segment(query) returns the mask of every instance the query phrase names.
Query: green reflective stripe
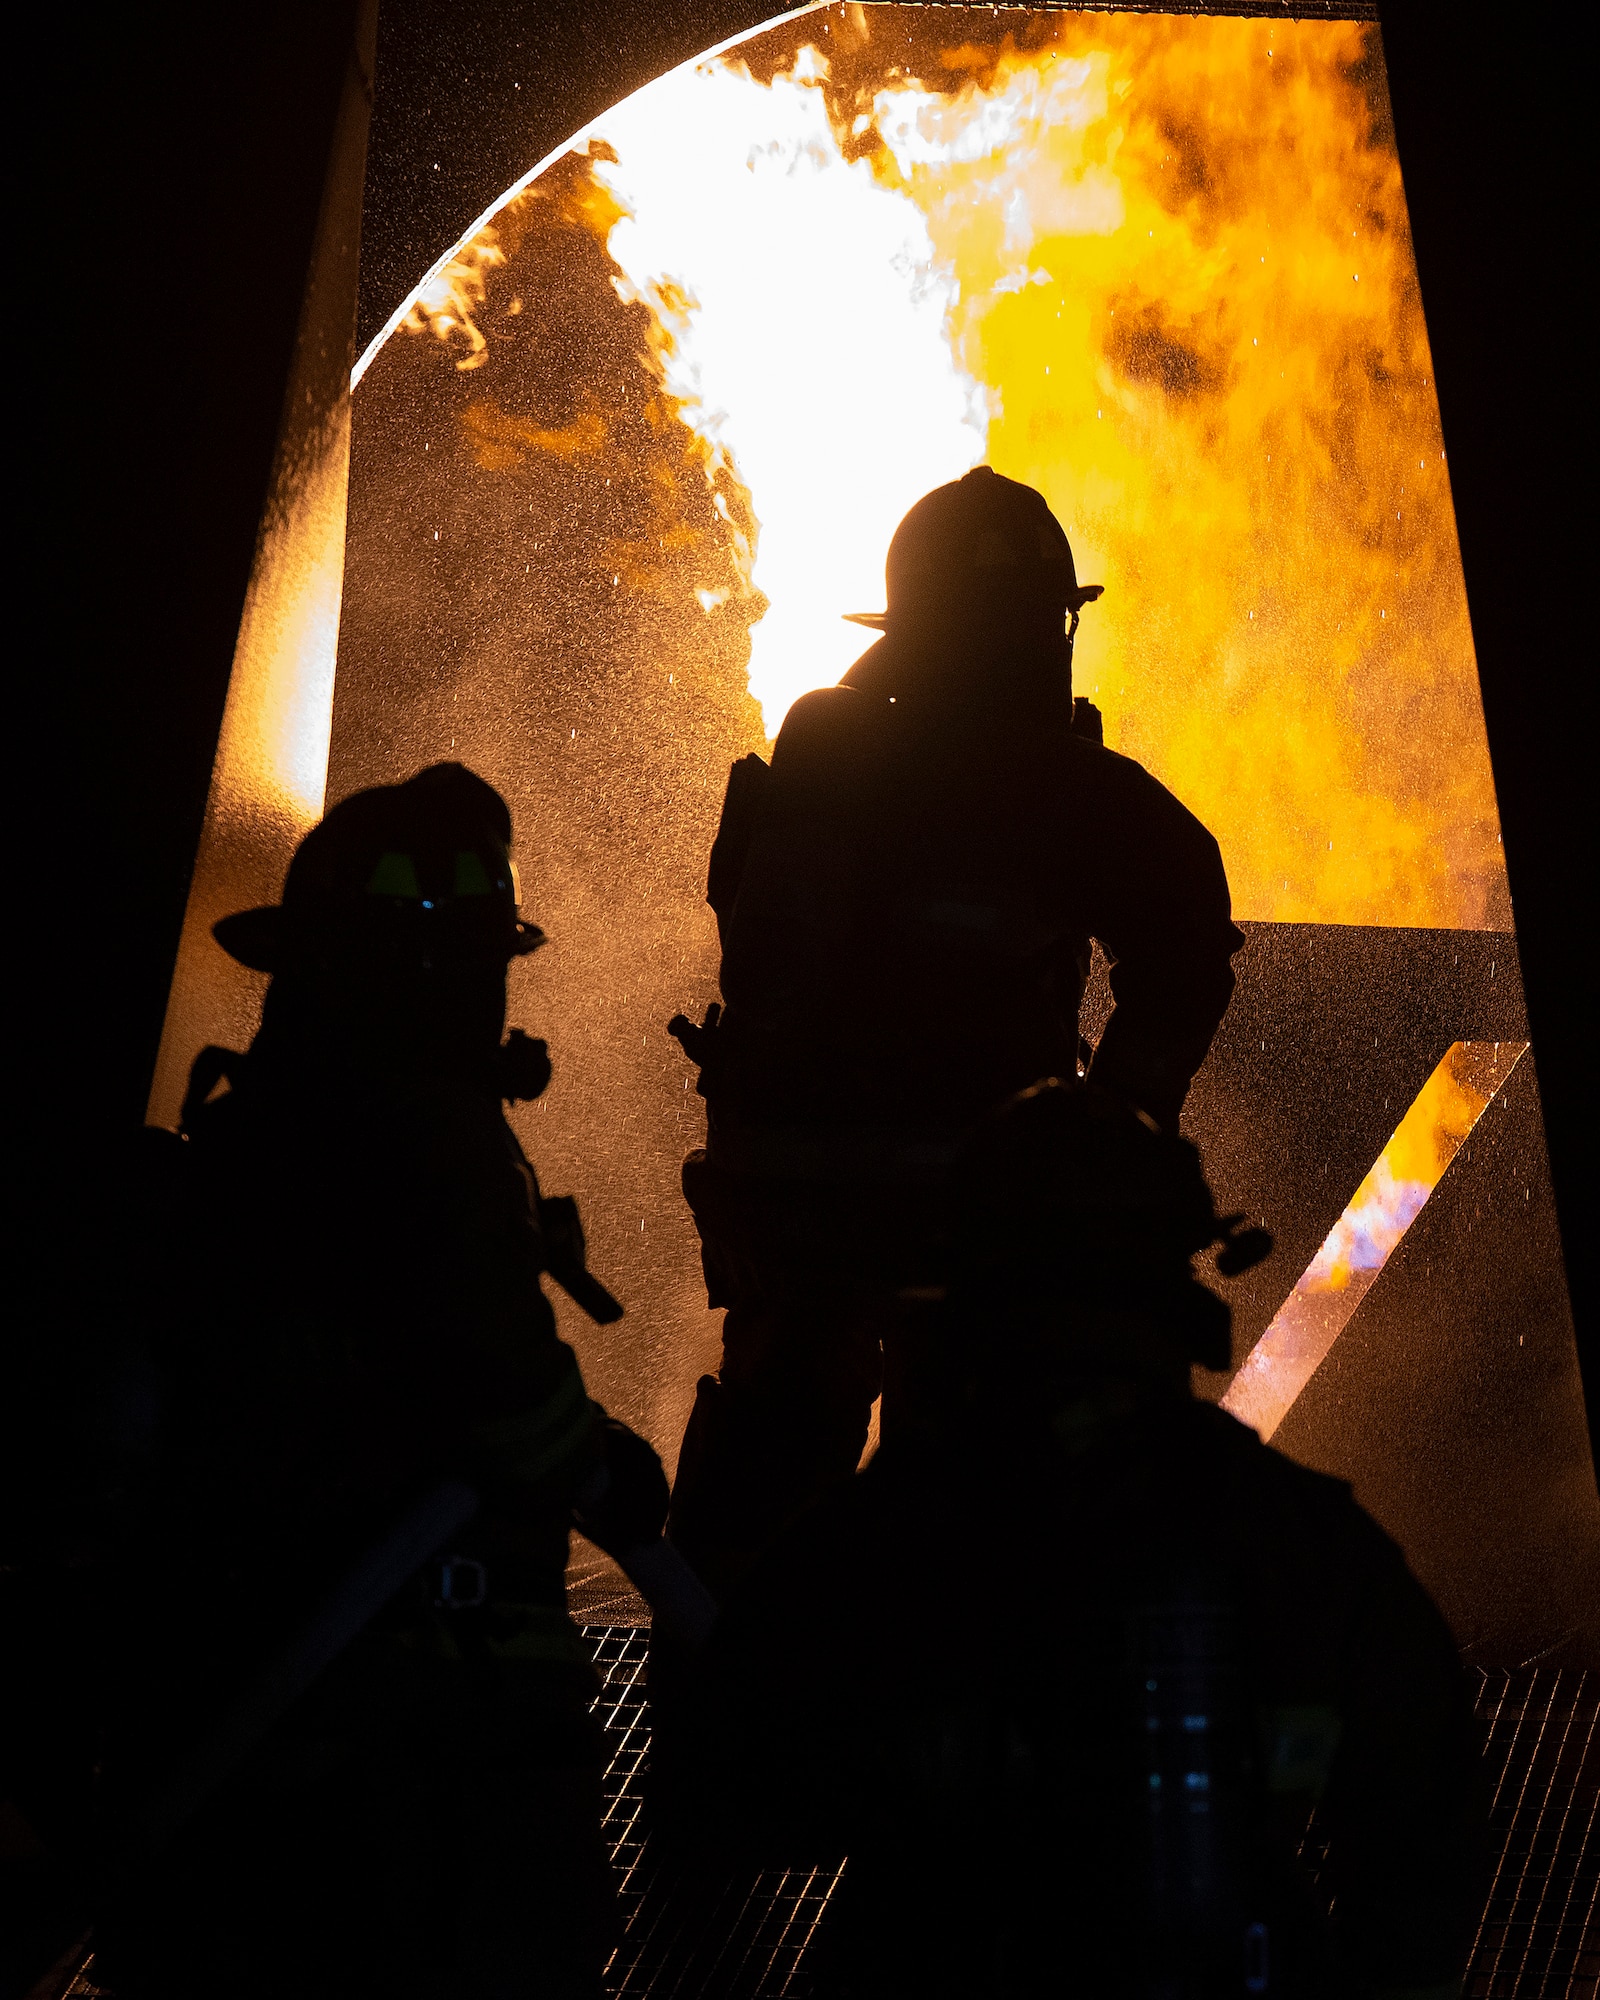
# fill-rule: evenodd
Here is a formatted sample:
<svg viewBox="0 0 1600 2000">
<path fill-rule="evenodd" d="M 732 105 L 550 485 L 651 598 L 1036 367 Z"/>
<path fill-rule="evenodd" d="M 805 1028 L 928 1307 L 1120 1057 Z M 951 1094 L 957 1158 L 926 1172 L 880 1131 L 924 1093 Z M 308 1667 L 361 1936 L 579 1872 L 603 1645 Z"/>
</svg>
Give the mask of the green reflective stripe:
<svg viewBox="0 0 1600 2000">
<path fill-rule="evenodd" d="M 567 1372 L 545 1400 L 532 1409 L 478 1427 L 471 1442 L 474 1467 L 488 1476 L 532 1481 L 541 1478 L 587 1440 L 592 1422 L 591 1408 L 575 1358 L 567 1351 Z"/>
<path fill-rule="evenodd" d="M 1260 1721 L 1266 1768 L 1266 1784 L 1269 1794 L 1319 1796 L 1326 1782 L 1342 1732 L 1342 1720 L 1334 1709 L 1324 1704 L 1274 1708 L 1261 1712 Z"/>
<path fill-rule="evenodd" d="M 495 1658 L 506 1661 L 557 1661 L 590 1664 L 591 1654 L 566 1611 L 547 1606 L 496 1606 L 495 1627 L 487 1641 Z M 515 1629 L 508 1630 L 514 1613 Z"/>
<path fill-rule="evenodd" d="M 459 896 L 487 896 L 493 894 L 493 887 L 481 856 L 472 850 L 457 850 L 454 860 L 453 893 Z"/>
<path fill-rule="evenodd" d="M 381 856 L 367 885 L 367 893 L 379 896 L 421 900 L 422 892 L 413 857 L 399 852 L 386 852 Z"/>
</svg>

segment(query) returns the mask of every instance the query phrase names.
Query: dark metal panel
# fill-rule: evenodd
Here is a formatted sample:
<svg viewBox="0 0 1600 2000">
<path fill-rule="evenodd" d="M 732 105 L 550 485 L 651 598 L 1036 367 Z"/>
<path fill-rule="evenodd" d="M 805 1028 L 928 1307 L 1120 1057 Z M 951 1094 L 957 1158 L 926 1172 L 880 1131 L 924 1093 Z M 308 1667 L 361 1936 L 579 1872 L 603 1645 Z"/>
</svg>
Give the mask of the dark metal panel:
<svg viewBox="0 0 1600 2000">
<path fill-rule="evenodd" d="M 1277 1239 L 1272 1257 L 1229 1289 L 1235 1308 L 1235 1360 L 1243 1359 L 1316 1251 L 1441 1057 L 1454 1040 L 1524 1040 L 1527 1034 L 1514 939 L 1505 933 L 1364 927 L 1248 923 L 1234 999 L 1185 1111 L 1185 1131 L 1199 1144 L 1220 1205 L 1265 1222 Z"/>
<path fill-rule="evenodd" d="M 1593 1229 L 1585 1188 L 1596 1115 L 1592 920 L 1593 736 L 1577 720 L 1592 700 L 1592 455 L 1580 444 L 1592 365 L 1570 334 L 1592 323 L 1588 204 L 1591 134 L 1587 9 L 1554 9 L 1514 24 L 1482 10 L 1443 8 L 1426 0 L 1385 0 L 1381 24 L 1393 115 L 1433 356 L 1510 882 L 1545 1093 L 1548 1134 L 1586 1376 L 1592 1434 L 1600 1416 L 1600 1343 L 1593 1260 L 1580 1254 Z"/>
<path fill-rule="evenodd" d="M 1291 1457 L 1342 1478 L 1395 1539 L 1441 1606 L 1468 1655 L 1484 1665 L 1510 1667 L 1546 1654 L 1568 1662 L 1600 1663 L 1600 1514 L 1544 1144 L 1536 1067 L 1530 1053 L 1486 1112 L 1272 1441 Z"/>
<path fill-rule="evenodd" d="M 1546 1153 L 1535 1064 L 1530 1053 L 1479 1122 L 1272 1441 L 1292 1457 L 1343 1478 L 1401 1545 L 1468 1648 L 1487 1664 L 1511 1665 L 1562 1643 L 1575 1659 L 1600 1644 L 1600 1516 Z M 1271 1259 L 1226 1289 L 1235 1309 L 1234 1361 L 1241 1362 L 1299 1278 L 1447 1048 L 1456 1040 L 1524 1040 L 1527 1033 L 1515 940 L 1505 933 L 1247 924 L 1235 998 L 1185 1111 L 1185 1128 L 1200 1146 L 1220 1204 L 1266 1222 L 1278 1241 Z M 1225 1378 L 1201 1378 L 1203 1393 L 1220 1395 Z"/>
<path fill-rule="evenodd" d="M 273 459 L 357 12 L 350 0 L 257 0 L 202 12 L 166 3 L 96 12 L 91 28 L 56 28 L 65 127 L 43 154 L 75 214 L 91 189 L 95 248 L 86 289 L 66 321 L 69 366 L 51 368 L 70 388 L 32 396 L 48 427 L 48 457 L 69 489 L 70 566 L 49 596 L 53 679 L 70 705 L 60 738 L 35 741 L 37 757 L 65 772 L 84 734 L 95 767 L 68 824 L 87 816 L 85 875 L 96 883 L 95 951 L 116 982 L 52 981 L 48 1033 L 67 1064 L 93 1045 L 98 1116 L 131 1126 L 143 1113 L 205 800 L 235 638 Z M 59 887 L 50 879 L 50 922 L 62 922 Z M 335 330 L 329 346 L 342 353 L 349 333 Z"/>
</svg>

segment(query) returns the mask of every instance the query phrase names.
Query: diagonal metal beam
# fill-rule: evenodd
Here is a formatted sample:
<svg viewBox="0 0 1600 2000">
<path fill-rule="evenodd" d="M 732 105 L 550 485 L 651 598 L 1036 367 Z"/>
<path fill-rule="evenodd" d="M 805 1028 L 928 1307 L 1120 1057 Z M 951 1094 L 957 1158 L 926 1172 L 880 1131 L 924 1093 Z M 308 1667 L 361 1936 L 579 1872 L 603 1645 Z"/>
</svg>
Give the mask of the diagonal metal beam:
<svg viewBox="0 0 1600 2000">
<path fill-rule="evenodd" d="M 1446 1051 L 1290 1294 L 1234 1378 L 1221 1405 L 1269 1440 L 1327 1355 L 1490 1102 L 1503 1088 L 1528 1042 L 1457 1042 Z"/>
</svg>

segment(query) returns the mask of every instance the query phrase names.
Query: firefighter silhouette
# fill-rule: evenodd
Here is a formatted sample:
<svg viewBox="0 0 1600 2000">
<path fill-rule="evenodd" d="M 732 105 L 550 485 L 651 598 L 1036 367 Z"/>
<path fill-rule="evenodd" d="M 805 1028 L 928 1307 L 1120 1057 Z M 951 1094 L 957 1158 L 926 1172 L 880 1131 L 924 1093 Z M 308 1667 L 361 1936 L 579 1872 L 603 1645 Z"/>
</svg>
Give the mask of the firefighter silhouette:
<svg viewBox="0 0 1600 2000">
<path fill-rule="evenodd" d="M 783 1533 L 725 1605 L 686 1707 L 683 1816 L 703 1840 L 758 1867 L 848 1865 L 836 1901 L 824 1993 L 889 2000 L 1073 1991 L 1118 2000 L 1234 2000 L 1249 1993 L 1306 2000 L 1456 1990 L 1472 1935 L 1483 1827 L 1473 1719 L 1452 1635 L 1401 1555 L 1341 1483 L 1292 1463 L 1190 1388 L 1190 1365 L 1227 1355 L 1229 1308 L 1193 1271 L 1193 1255 L 1214 1246 L 1225 1277 L 1260 1261 L 1271 1239 L 1215 1212 L 1194 1149 L 1092 1085 L 1049 1080 L 1021 1094 L 964 1149 L 955 1177 L 963 1195 L 943 1257 L 928 1390 L 916 1426 L 886 1441 L 865 1470 Z M 1314 1805 L 1329 1853 L 1314 1883 L 1306 1827 Z"/>
<path fill-rule="evenodd" d="M 508 809 L 493 788 L 458 764 L 345 798 L 298 847 L 281 904 L 224 918 L 214 932 L 230 954 L 272 976 L 250 1052 L 202 1051 L 192 1074 L 181 1141 L 159 1135 L 155 1217 L 171 1252 L 146 1304 L 151 1377 L 162 1410 L 150 1534 L 167 1575 L 131 1597 L 130 1683 L 111 1764 L 112 1830 L 195 1744 L 226 1733 L 252 1671 L 340 1590 L 431 1481 L 455 1479 L 480 1498 L 477 1513 L 342 1651 L 108 1915 L 107 1954 L 128 1994 L 540 1993 L 595 1997 L 614 1922 L 600 1816 L 593 1668 L 565 1607 L 564 1576 L 574 1503 L 606 1462 L 664 1518 L 667 1486 L 652 1451 L 593 1406 L 540 1285 L 547 1272 L 601 1318 L 621 1311 L 585 1270 L 574 1206 L 544 1197 L 501 1107 L 542 1091 L 551 1071 L 543 1043 L 505 1029 L 508 965 L 543 940 L 519 915 Z"/>
<path fill-rule="evenodd" d="M 701 1379 L 681 1452 L 669 1531 L 715 1591 L 727 1589 L 785 1519 L 856 1468 L 880 1387 L 885 1438 L 905 1407 L 916 1307 L 906 1299 L 946 1229 L 948 1166 L 984 1115 L 1041 1074 L 1073 1074 L 1080 1057 L 1078 1014 L 1096 938 L 1113 961 L 1114 1011 L 1087 1069 L 1095 1081 L 1170 1129 L 1233 991 L 1230 956 L 1241 945 L 1216 840 L 1140 765 L 1103 747 L 1098 712 L 1071 693 L 1072 647 L 1080 613 L 1102 590 L 1078 582 L 1068 539 L 1040 494 L 982 467 L 920 499 L 895 532 L 887 557 L 887 612 L 857 617 L 883 635 L 835 687 L 806 695 L 788 712 L 768 765 L 752 755 L 734 766 L 709 868 L 708 899 L 720 924 L 722 1005 L 698 1026 L 679 1016 L 670 1027 L 700 1066 L 709 1137 L 683 1168 L 712 1306 L 726 1308 L 720 1373 Z"/>
</svg>

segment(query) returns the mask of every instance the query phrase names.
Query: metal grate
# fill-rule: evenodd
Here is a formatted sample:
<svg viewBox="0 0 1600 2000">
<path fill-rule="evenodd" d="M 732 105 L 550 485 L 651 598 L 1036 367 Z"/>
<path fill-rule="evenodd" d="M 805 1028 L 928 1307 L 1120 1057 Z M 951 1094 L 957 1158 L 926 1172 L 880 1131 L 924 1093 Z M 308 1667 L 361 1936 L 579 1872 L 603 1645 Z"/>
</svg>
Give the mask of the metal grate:
<svg viewBox="0 0 1600 2000">
<path fill-rule="evenodd" d="M 648 1627 L 606 1626 L 581 1628 L 594 1649 L 594 1658 L 603 1688 L 593 1707 L 605 1730 L 607 1762 L 603 1780 L 603 1829 L 609 1842 L 625 1924 L 630 1930 L 643 1890 L 642 1780 L 650 1743 L 644 1680 L 648 1643 Z"/>
<path fill-rule="evenodd" d="M 648 1995 L 657 2000 L 809 2000 L 806 1952 L 843 1869 L 843 1860 L 830 1868 L 756 1871 L 709 1880 L 657 1866 L 643 1830 L 643 1779 L 649 1743 L 644 1680 L 649 1630 L 634 1625 L 585 1627 L 603 1684 L 594 1708 L 604 1726 L 609 1755 L 603 1782 L 604 1828 L 611 1843 L 624 1935 L 607 1971 L 607 1992 L 623 2000 Z"/>
<path fill-rule="evenodd" d="M 710 1883 L 656 1875 L 644 1887 L 626 1934 L 607 1971 L 606 1991 L 621 2000 L 646 1995 L 662 2000 L 809 2000 L 813 1990 L 807 1962 L 808 1947 L 844 1867 L 842 1862 L 826 1870 L 776 1870 Z"/>
<path fill-rule="evenodd" d="M 1488 1902 L 1475 1939 L 1465 1990 L 1466 2000 L 1595 2000 L 1600 1991 L 1600 1736 L 1600 1677 L 1591 1670 L 1535 1670 L 1512 1674 L 1478 1671 L 1477 1711 L 1487 1727 L 1485 1754 L 1494 1786 L 1491 1825 L 1494 1866 Z"/>
<path fill-rule="evenodd" d="M 1600 1674 L 1538 1668 L 1511 1674 L 1475 1669 L 1477 1713 L 1485 1726 L 1484 1754 L 1493 1788 L 1491 1888 L 1463 1986 L 1463 2000 L 1600 2000 Z M 775 1871 L 711 1883 L 671 1879 L 653 1870 L 642 1828 L 642 1782 L 650 1744 L 643 1679 L 649 1632 L 639 1626 L 586 1626 L 604 1686 L 595 1708 L 605 1724 L 609 1752 L 604 1806 L 618 1883 L 625 1937 L 608 1970 L 607 1991 L 619 2000 L 770 2000 L 809 2000 L 808 1947 L 843 1870 Z M 1313 1818 L 1300 1851 L 1315 1880 L 1327 1859 L 1327 1843 Z"/>
<path fill-rule="evenodd" d="M 1600 1673 L 1536 1668 L 1511 1674 L 1473 1669 L 1493 1796 L 1491 1834 L 1495 1867 L 1463 1988 L 1463 2000 L 1600 2000 Z M 644 1681 L 649 1628 L 633 1624 L 584 1626 L 603 1685 L 594 1707 L 605 1730 L 604 1817 L 617 1879 L 623 1937 L 607 1971 L 607 1993 L 626 2000 L 811 2000 L 810 1945 L 844 1868 L 756 1872 L 712 1882 L 675 1876 L 655 1864 L 644 1832 L 643 1780 L 650 1750 Z M 101 1994 L 87 1943 L 34 1991 L 42 2000 L 87 2000 Z M 1301 1852 L 1316 1875 L 1327 1854 L 1314 1820 Z"/>
</svg>

